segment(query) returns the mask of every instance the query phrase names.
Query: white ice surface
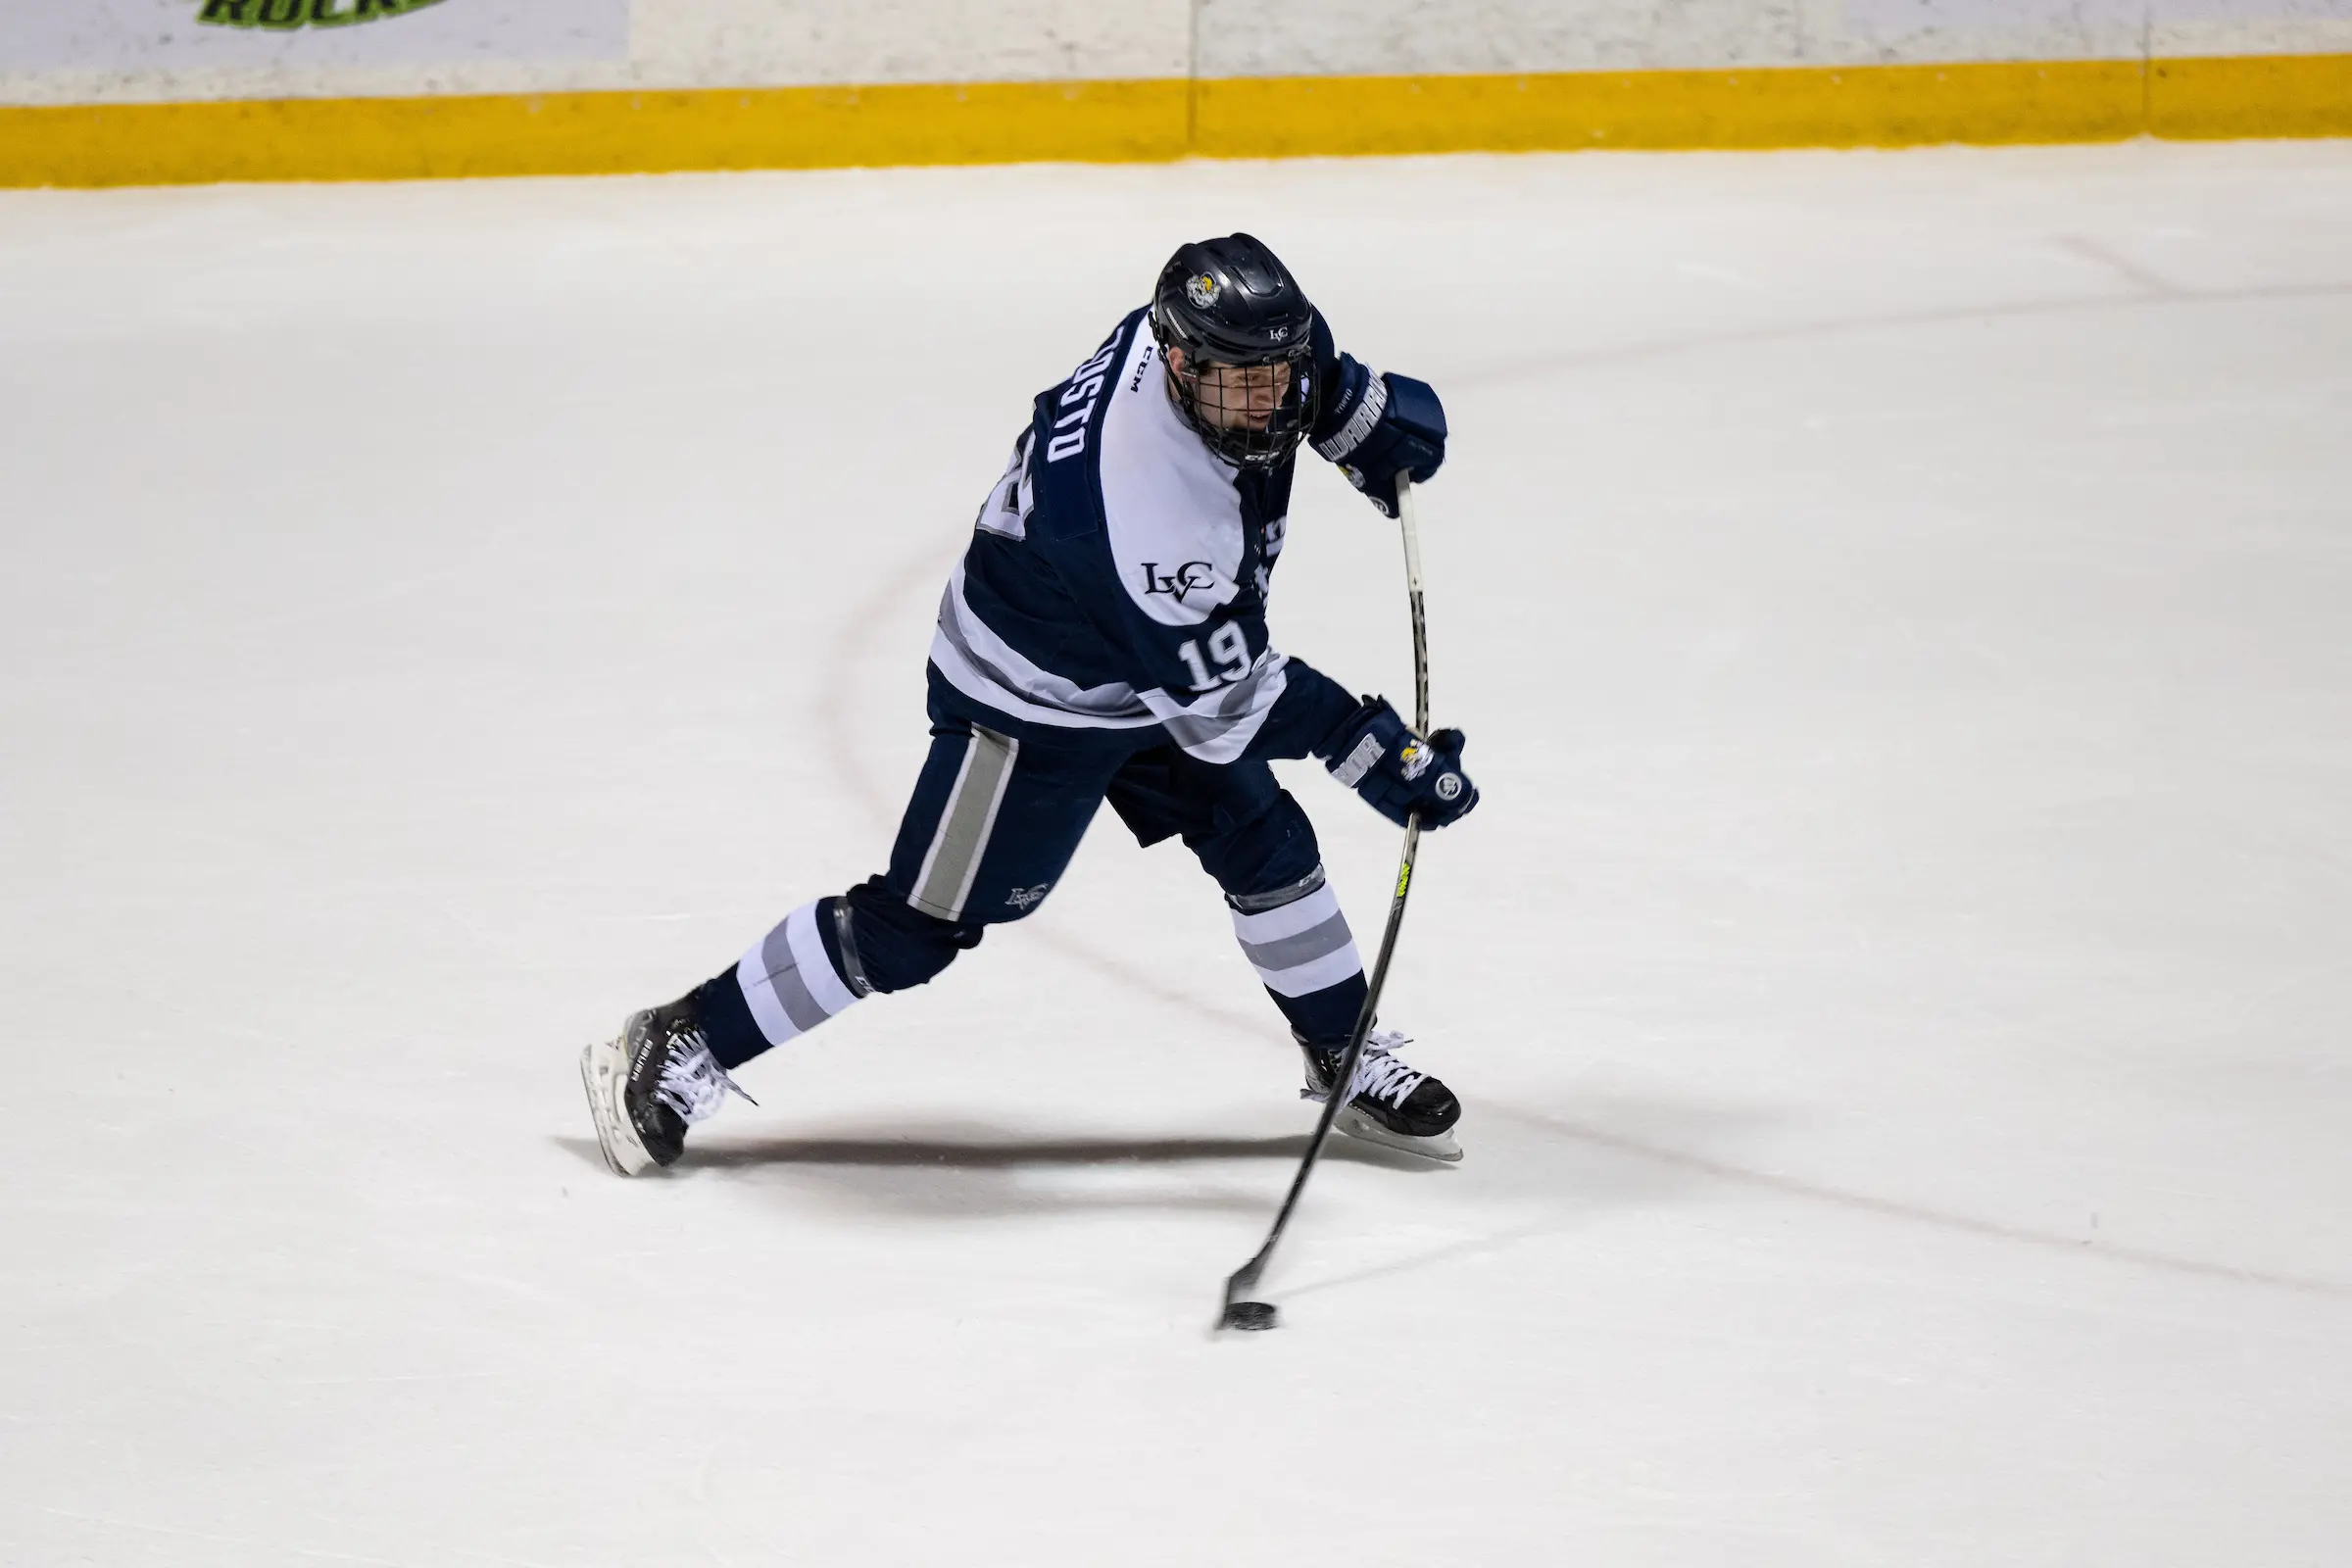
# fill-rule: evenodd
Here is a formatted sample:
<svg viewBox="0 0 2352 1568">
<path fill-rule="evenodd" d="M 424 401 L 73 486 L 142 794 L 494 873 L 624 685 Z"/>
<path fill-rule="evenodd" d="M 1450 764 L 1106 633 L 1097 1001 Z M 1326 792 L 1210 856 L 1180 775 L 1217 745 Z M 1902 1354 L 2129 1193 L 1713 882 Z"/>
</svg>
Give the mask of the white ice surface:
<svg viewBox="0 0 2352 1568">
<path fill-rule="evenodd" d="M 0 1560 L 10 1564 L 1582 1564 L 1669 1568 L 2270 1568 L 2352 1557 L 2352 143 L 1756 157 L 1604 156 L 0 196 Z M 1046 908 L 920 992 L 872 1004 L 743 1074 L 749 1090 L 670 1178 L 622 1183 L 598 1165 L 571 1062 L 582 1041 L 726 964 L 782 910 L 874 869 L 924 741 L 920 671 L 937 586 L 1036 389 L 1084 357 L 1180 236 L 1246 226 L 1282 249 L 1360 354 L 1443 387 L 1459 434 L 1424 512 L 1438 713 L 1467 728 L 1486 806 L 1427 848 L 1388 1013 L 1467 1101 L 1459 1170 L 1329 1164 L 1271 1281 L 1285 1331 L 1211 1341 L 1218 1283 L 1255 1247 L 1313 1108 L 1211 890 L 1179 848 L 1139 853 L 1106 818 Z M 1274 608 L 1281 642 L 1362 688 L 1410 689 L 1394 530 L 1310 462 Z M 1325 779 L 1297 773 L 1361 934 L 1376 936 L 1396 835 Z"/>
</svg>

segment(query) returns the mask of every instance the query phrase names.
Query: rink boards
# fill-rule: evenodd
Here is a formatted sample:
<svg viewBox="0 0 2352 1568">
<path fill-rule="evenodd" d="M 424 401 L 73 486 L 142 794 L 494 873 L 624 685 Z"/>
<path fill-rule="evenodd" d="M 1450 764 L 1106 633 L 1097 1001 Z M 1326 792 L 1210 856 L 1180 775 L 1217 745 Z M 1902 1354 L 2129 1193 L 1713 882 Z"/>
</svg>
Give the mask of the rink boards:
<svg viewBox="0 0 2352 1568">
<path fill-rule="evenodd" d="M 0 184 L 68 186 L 277 179 L 353 179 L 900 165 L 1553 150 L 1884 146 L 2352 134 L 2352 0 L 1872 0 L 1765 9 L 1711 0 L 1669 6 L 1512 0 L 1276 4 L 1271 0 L 1142 0 L 1114 7 L 1060 0 L 752 3 L 727 0 L 83 0 L 14 8 L 0 16 Z"/>
<path fill-rule="evenodd" d="M 952 84 L 78 105 L 0 109 L 0 184 L 84 186 L 281 179 L 309 180 L 646 172 L 704 170 L 1497 151 L 1885 146 L 2121 140 L 2140 134 L 2186 139 L 2352 133 L 2352 55 L 1528 75 L 1317 77 Z"/>
</svg>

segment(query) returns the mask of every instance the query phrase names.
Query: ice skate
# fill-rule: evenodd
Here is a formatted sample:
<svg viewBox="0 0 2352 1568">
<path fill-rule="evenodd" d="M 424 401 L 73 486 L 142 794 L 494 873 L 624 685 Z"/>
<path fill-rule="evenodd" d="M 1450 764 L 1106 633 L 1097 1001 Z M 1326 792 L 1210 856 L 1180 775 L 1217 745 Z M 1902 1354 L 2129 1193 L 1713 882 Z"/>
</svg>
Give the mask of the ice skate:
<svg viewBox="0 0 2352 1568">
<path fill-rule="evenodd" d="M 1335 1130 L 1370 1143 L 1448 1163 L 1460 1161 L 1463 1152 L 1452 1133 L 1460 1115 L 1460 1103 L 1441 1080 L 1406 1066 L 1393 1053 L 1410 1041 L 1400 1033 L 1375 1031 L 1368 1036 L 1354 1075 L 1351 1098 L 1334 1121 Z M 1298 1039 L 1306 1062 L 1307 1084 L 1301 1097 L 1319 1102 L 1326 1100 L 1346 1046 L 1345 1041 L 1316 1043 Z"/>
<path fill-rule="evenodd" d="M 581 1057 L 581 1074 L 604 1156 L 614 1172 L 627 1176 L 674 1163 L 681 1154 L 688 1125 L 712 1115 L 730 1092 L 750 1100 L 712 1056 L 693 1013 L 690 998 L 666 1005 L 630 1014 L 617 1038 L 586 1047 Z"/>
</svg>

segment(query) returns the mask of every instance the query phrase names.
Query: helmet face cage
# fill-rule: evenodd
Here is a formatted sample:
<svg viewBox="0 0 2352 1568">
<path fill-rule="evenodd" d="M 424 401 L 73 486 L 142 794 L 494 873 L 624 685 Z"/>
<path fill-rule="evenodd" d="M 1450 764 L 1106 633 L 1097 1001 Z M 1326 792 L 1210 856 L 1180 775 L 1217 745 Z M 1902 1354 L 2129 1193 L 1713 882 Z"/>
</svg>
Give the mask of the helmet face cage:
<svg viewBox="0 0 2352 1568">
<path fill-rule="evenodd" d="M 1169 385 L 1180 414 L 1210 449 L 1226 460 L 1244 468 L 1272 468 L 1289 459 L 1305 437 L 1310 419 L 1311 345 L 1302 343 L 1285 352 L 1241 363 L 1212 358 L 1170 331 L 1167 321 L 1154 312 L 1154 335 L 1168 359 Z"/>
</svg>

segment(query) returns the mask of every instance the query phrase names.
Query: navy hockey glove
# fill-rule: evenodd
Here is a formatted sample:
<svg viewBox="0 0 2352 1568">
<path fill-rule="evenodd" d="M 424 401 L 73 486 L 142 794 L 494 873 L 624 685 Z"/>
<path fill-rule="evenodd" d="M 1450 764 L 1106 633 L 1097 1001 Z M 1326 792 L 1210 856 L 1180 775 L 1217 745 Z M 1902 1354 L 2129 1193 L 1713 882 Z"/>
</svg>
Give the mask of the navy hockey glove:
<svg viewBox="0 0 2352 1568">
<path fill-rule="evenodd" d="M 1443 406 L 1433 387 L 1410 377 L 1378 374 L 1350 357 L 1342 355 L 1335 382 L 1337 393 L 1317 426 L 1326 433 L 1314 443 L 1319 454 L 1332 462 L 1386 516 L 1396 514 L 1396 476 L 1407 471 L 1416 484 L 1430 479 L 1444 463 L 1447 426 Z"/>
<path fill-rule="evenodd" d="M 1395 823 L 1403 824 L 1408 813 L 1418 810 L 1424 827 L 1443 827 L 1470 812 L 1480 796 L 1460 764 L 1464 739 L 1460 730 L 1438 730 L 1425 740 L 1415 735 L 1386 701 L 1369 697 L 1333 734 L 1321 754 L 1330 772 Z"/>
</svg>

